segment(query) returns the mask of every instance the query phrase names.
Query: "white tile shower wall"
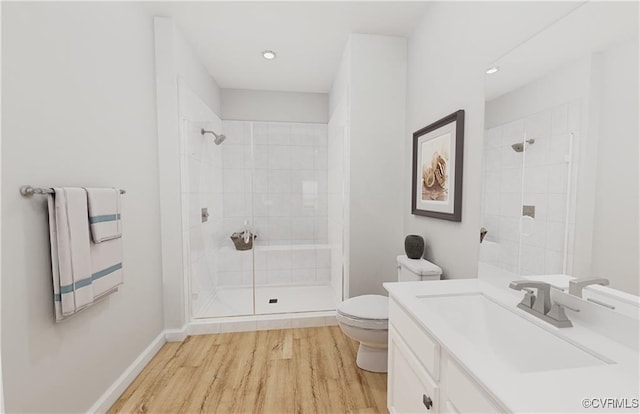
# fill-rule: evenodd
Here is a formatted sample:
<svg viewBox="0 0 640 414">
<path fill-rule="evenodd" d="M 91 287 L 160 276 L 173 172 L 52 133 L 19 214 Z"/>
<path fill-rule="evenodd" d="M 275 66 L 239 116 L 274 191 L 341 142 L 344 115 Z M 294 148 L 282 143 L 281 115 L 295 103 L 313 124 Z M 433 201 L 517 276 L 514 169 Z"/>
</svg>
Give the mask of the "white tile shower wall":
<svg viewBox="0 0 640 414">
<path fill-rule="evenodd" d="M 580 133 L 580 114 L 581 100 L 574 100 L 508 123 L 485 130 L 482 224 L 488 231 L 487 240 L 499 244 L 498 253 L 480 259 L 507 270 L 524 274 L 550 274 L 563 272 L 565 249 L 565 226 L 572 235 L 575 219 L 572 215 L 567 216 L 567 203 L 575 197 L 569 195 L 569 173 L 575 174 L 576 156 Z M 535 206 L 535 220 L 522 219 L 522 205 Z M 515 152 L 511 145 L 531 139 L 535 140 L 533 144 L 526 143 L 524 152 Z M 567 273 L 571 272 L 571 262 L 569 258 Z"/>
<path fill-rule="evenodd" d="M 223 121 L 223 132 L 228 138 L 220 147 L 222 151 L 222 193 L 223 207 L 221 232 L 216 235 L 217 249 L 224 249 L 222 256 L 227 256 L 226 269 L 219 269 L 221 277 L 218 283 L 222 285 L 252 285 L 252 260 L 238 258 L 247 254 L 235 250 L 229 236 L 234 232 L 244 230 L 245 222 L 257 235 L 253 257 L 255 261 L 255 281 L 256 285 L 273 284 L 326 283 L 331 265 L 324 261 L 328 235 L 327 124 L 318 124 L 271 122 Z"/>
</svg>

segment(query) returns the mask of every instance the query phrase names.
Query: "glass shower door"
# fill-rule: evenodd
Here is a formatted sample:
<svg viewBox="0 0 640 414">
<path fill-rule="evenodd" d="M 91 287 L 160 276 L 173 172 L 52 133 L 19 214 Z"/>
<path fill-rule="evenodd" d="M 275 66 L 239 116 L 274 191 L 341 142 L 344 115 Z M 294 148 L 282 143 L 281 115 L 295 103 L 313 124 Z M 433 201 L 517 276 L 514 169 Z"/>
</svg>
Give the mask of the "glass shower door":
<svg viewBox="0 0 640 414">
<path fill-rule="evenodd" d="M 257 237 L 254 251 L 255 313 L 260 314 L 303 312 L 335 309 L 335 295 L 332 288 L 332 259 L 328 239 L 328 171 L 327 126 L 322 124 L 283 122 L 249 122 L 251 130 L 253 166 L 253 220 Z"/>
<path fill-rule="evenodd" d="M 254 314 L 253 287 L 253 253 L 251 236 L 245 237 L 244 230 L 251 231 L 252 186 L 250 173 L 252 169 L 249 130 L 240 125 L 221 123 L 199 123 L 190 133 L 188 139 L 198 148 L 197 155 L 188 161 L 188 174 L 191 180 L 198 182 L 198 192 L 190 192 L 189 204 L 194 216 L 198 215 L 190 231 L 192 298 L 192 311 L 195 318 L 249 315 Z M 201 129 L 214 131 L 219 135 L 224 132 L 225 140 L 214 139 L 214 135 L 209 133 L 202 134 Z"/>
<path fill-rule="evenodd" d="M 343 198 L 342 171 L 344 136 L 336 133 L 331 158 L 329 154 L 327 124 L 278 122 L 223 121 L 216 131 L 227 136 L 223 141 L 200 133 L 199 127 L 193 129 L 190 139 L 198 143 L 200 155 L 189 161 L 189 176 L 198 177 L 199 185 L 197 193 L 189 198 L 190 209 L 198 212 L 208 207 L 208 221 L 200 223 L 200 216 L 193 223 L 190 253 L 192 258 L 192 303 L 194 318 L 322 311 L 333 310 L 342 296 L 343 279 L 342 274 L 342 202 Z M 205 255 L 201 254 L 203 244 L 207 244 Z M 205 130 L 215 127 L 204 124 Z"/>
<path fill-rule="evenodd" d="M 215 310 L 215 316 L 254 315 L 254 238 L 252 209 L 253 201 L 253 191 L 252 174 L 253 166 L 250 128 L 245 123 L 222 121 L 222 131 L 227 139 L 221 144 L 222 154 L 222 221 L 216 238 L 220 253 L 220 260 L 216 272 L 218 289 L 217 302 L 220 306 Z"/>
</svg>

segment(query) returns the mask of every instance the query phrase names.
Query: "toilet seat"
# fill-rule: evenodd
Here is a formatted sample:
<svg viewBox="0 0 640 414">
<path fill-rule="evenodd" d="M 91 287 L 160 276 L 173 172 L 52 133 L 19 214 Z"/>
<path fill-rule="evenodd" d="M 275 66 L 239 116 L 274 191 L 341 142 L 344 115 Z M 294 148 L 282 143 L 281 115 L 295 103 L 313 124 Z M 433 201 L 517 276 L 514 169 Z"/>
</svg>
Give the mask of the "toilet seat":
<svg viewBox="0 0 640 414">
<path fill-rule="evenodd" d="M 388 329 L 388 297 L 380 295 L 363 295 L 348 299 L 341 303 L 337 309 L 337 319 L 341 322 L 356 327 L 364 329 L 384 330 Z"/>
<path fill-rule="evenodd" d="M 388 330 L 388 320 L 361 319 L 357 318 L 349 317 L 337 313 L 336 318 L 340 323 L 354 327 L 370 330 Z"/>
</svg>

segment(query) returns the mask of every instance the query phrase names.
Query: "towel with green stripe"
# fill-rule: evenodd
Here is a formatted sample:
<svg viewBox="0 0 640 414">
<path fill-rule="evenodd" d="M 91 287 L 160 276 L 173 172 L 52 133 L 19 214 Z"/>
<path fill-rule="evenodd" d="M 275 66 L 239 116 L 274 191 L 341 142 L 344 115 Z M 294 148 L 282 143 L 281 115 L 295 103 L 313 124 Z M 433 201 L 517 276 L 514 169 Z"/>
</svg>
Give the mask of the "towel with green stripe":
<svg viewBox="0 0 640 414">
<path fill-rule="evenodd" d="M 53 274 L 54 298 L 61 300 L 57 303 L 56 310 L 57 318 L 68 316 L 93 303 L 94 295 L 91 279 L 91 268 L 88 217 L 86 192 L 81 188 L 55 188 L 55 203 L 49 196 L 49 213 Z"/>
<path fill-rule="evenodd" d="M 123 282 L 122 257 L 122 237 L 94 243 L 90 231 L 90 217 L 87 192 L 84 188 L 54 188 L 54 194 L 48 196 L 49 223 L 54 303 L 56 321 L 61 321 L 94 303 L 98 300 L 116 291 Z"/>
<path fill-rule="evenodd" d="M 89 221 L 92 239 L 94 243 L 98 243 L 122 237 L 121 215 L 120 194 L 119 189 L 111 188 L 85 188 L 87 195 L 89 214 Z"/>
</svg>

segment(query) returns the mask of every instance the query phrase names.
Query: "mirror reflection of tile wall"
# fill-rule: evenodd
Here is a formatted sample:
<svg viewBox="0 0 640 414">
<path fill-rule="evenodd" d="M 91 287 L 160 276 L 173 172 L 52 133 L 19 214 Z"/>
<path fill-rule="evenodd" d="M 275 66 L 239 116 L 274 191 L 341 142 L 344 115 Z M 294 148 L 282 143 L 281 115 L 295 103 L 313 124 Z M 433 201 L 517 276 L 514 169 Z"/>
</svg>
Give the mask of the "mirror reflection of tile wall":
<svg viewBox="0 0 640 414">
<path fill-rule="evenodd" d="M 580 100 L 573 100 L 485 130 L 482 225 L 488 232 L 481 250 L 481 261 L 517 274 L 547 274 L 570 273 L 571 251 L 564 245 L 571 245 L 574 218 L 567 214 L 571 198 L 570 172 L 577 159 L 575 148 L 580 130 Z M 519 153 L 512 145 L 522 144 L 524 149 Z M 528 206 L 530 211 L 523 214 L 523 206 Z M 565 250 L 567 255 L 565 268 Z"/>
<path fill-rule="evenodd" d="M 638 295 L 640 291 L 639 232 L 639 176 L 638 147 L 640 102 L 639 87 L 638 4 L 634 2 L 588 2 L 491 63 L 501 69 L 485 79 L 485 139 L 481 223 L 488 231 L 485 242 L 480 244 L 479 275 L 511 277 L 519 275 L 564 273 L 579 278 L 608 278 L 611 288 Z M 524 152 L 515 152 L 510 146 L 518 143 Z M 529 139 L 536 139 L 532 145 L 524 142 Z"/>
</svg>

